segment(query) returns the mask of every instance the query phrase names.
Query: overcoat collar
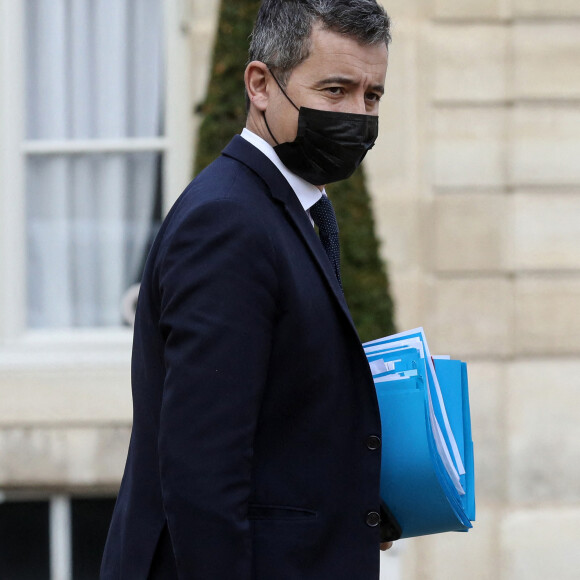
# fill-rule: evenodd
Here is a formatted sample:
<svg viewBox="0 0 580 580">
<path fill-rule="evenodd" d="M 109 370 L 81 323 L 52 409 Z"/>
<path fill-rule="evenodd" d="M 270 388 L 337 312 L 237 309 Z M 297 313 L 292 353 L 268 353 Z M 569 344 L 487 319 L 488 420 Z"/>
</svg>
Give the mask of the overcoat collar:
<svg viewBox="0 0 580 580">
<path fill-rule="evenodd" d="M 285 178 L 271 161 L 255 147 L 237 134 L 221 153 L 224 155 L 236 159 L 252 170 L 265 182 L 272 197 L 283 205 L 288 217 L 305 243 L 314 259 L 332 294 L 339 304 L 354 331 L 358 335 L 343 294 L 333 269 L 318 236 L 297 197 Z"/>
</svg>

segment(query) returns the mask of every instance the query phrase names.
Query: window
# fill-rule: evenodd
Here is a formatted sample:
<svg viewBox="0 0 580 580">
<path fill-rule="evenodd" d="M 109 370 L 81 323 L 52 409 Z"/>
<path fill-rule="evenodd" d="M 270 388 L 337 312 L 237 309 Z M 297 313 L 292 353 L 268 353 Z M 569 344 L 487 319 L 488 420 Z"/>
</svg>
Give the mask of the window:
<svg viewBox="0 0 580 580">
<path fill-rule="evenodd" d="M 71 498 L 67 496 L 54 496 L 49 499 L 0 502 L 0 578 L 24 580 L 98 580 L 101 560 L 115 500 L 111 498 Z"/>
<path fill-rule="evenodd" d="M 0 246 L 0 340 L 25 336 L 29 330 L 59 330 L 121 328 L 126 323 L 122 315 L 123 296 L 139 280 L 147 250 L 163 213 L 189 181 L 192 162 L 192 132 L 189 29 L 184 23 L 187 3 L 170 0 L 22 0 L 18 2 L 0 0 Z"/>
<path fill-rule="evenodd" d="M 0 0 L 0 368 L 21 368 L 32 360 L 54 369 L 95 360 L 100 368 L 109 359 L 114 366 L 129 359 L 131 333 L 121 308 L 136 295 L 133 284 L 139 280 L 147 249 L 160 219 L 191 178 L 194 136 L 193 98 L 202 98 L 209 61 L 204 51 L 192 54 L 192 41 L 206 37 L 211 44 L 212 16 L 207 6 L 217 5 L 216 0 L 18 0 Z"/>
<path fill-rule="evenodd" d="M 48 502 L 28 501 L 0 503 L 0 578 L 17 578 L 21 580 L 37 580 L 49 577 L 49 509 Z"/>
<path fill-rule="evenodd" d="M 163 153 L 163 98 L 164 90 L 163 53 L 163 18 L 161 1 L 105 0 L 96 3 L 88 0 L 78 2 L 27 0 L 25 8 L 26 94 L 25 162 L 27 275 L 27 321 L 29 327 L 83 327 L 114 326 L 122 324 L 121 307 L 123 294 L 137 282 L 149 241 L 159 218 L 159 176 Z"/>
<path fill-rule="evenodd" d="M 89 498 L 87 499 L 72 499 L 71 504 L 72 544 L 72 556 L 73 580 L 97 580 L 98 576 L 96 573 L 99 569 L 114 506 L 115 500 L 99 498 Z"/>
</svg>

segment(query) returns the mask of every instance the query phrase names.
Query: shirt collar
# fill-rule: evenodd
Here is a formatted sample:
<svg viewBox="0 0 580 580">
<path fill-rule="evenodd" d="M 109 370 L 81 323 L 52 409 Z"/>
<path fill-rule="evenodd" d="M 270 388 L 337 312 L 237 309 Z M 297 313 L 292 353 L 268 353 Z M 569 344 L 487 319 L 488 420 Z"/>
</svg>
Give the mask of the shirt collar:
<svg viewBox="0 0 580 580">
<path fill-rule="evenodd" d="M 282 162 L 276 153 L 273 147 L 263 139 L 246 128 L 244 128 L 240 136 L 249 142 L 257 148 L 273 162 L 285 178 L 295 193 L 305 211 L 307 211 L 321 198 L 323 193 L 314 185 L 309 183 L 289 170 Z"/>
</svg>

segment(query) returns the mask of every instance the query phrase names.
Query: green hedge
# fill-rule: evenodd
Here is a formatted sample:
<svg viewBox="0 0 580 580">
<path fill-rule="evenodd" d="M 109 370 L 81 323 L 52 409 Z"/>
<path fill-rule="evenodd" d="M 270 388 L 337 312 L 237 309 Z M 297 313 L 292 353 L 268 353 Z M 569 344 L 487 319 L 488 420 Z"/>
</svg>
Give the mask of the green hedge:
<svg viewBox="0 0 580 580">
<path fill-rule="evenodd" d="M 341 235 L 341 257 L 344 292 L 362 341 L 380 337 L 394 332 L 392 301 L 389 294 L 386 270 L 379 256 L 369 195 L 366 186 L 362 166 L 350 179 L 328 186 L 327 190 L 337 213 Z M 243 73 L 246 64 L 248 43 L 254 20 L 260 4 L 260 0 L 225 0 L 221 6 L 209 88 L 206 101 L 199 109 L 203 119 L 200 130 L 195 167 L 196 174 L 214 160 L 230 139 L 244 127 L 246 118 Z"/>
</svg>

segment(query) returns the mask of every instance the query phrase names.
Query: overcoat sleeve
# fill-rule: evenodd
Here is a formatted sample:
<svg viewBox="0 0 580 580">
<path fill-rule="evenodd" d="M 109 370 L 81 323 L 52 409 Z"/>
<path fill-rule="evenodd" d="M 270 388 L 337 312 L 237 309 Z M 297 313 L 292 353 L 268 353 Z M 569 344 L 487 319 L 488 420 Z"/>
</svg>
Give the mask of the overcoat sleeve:
<svg viewBox="0 0 580 580">
<path fill-rule="evenodd" d="M 206 580 L 251 579 L 252 546 L 247 511 L 251 484 L 253 440 L 259 415 L 262 395 L 266 385 L 273 327 L 275 322 L 277 289 L 276 256 L 267 227 L 248 207 L 230 199 L 217 199 L 192 209 L 168 232 L 157 262 L 157 276 L 160 294 L 160 328 L 165 344 L 164 358 L 165 372 L 158 445 L 163 502 L 180 578 Z"/>
</svg>

